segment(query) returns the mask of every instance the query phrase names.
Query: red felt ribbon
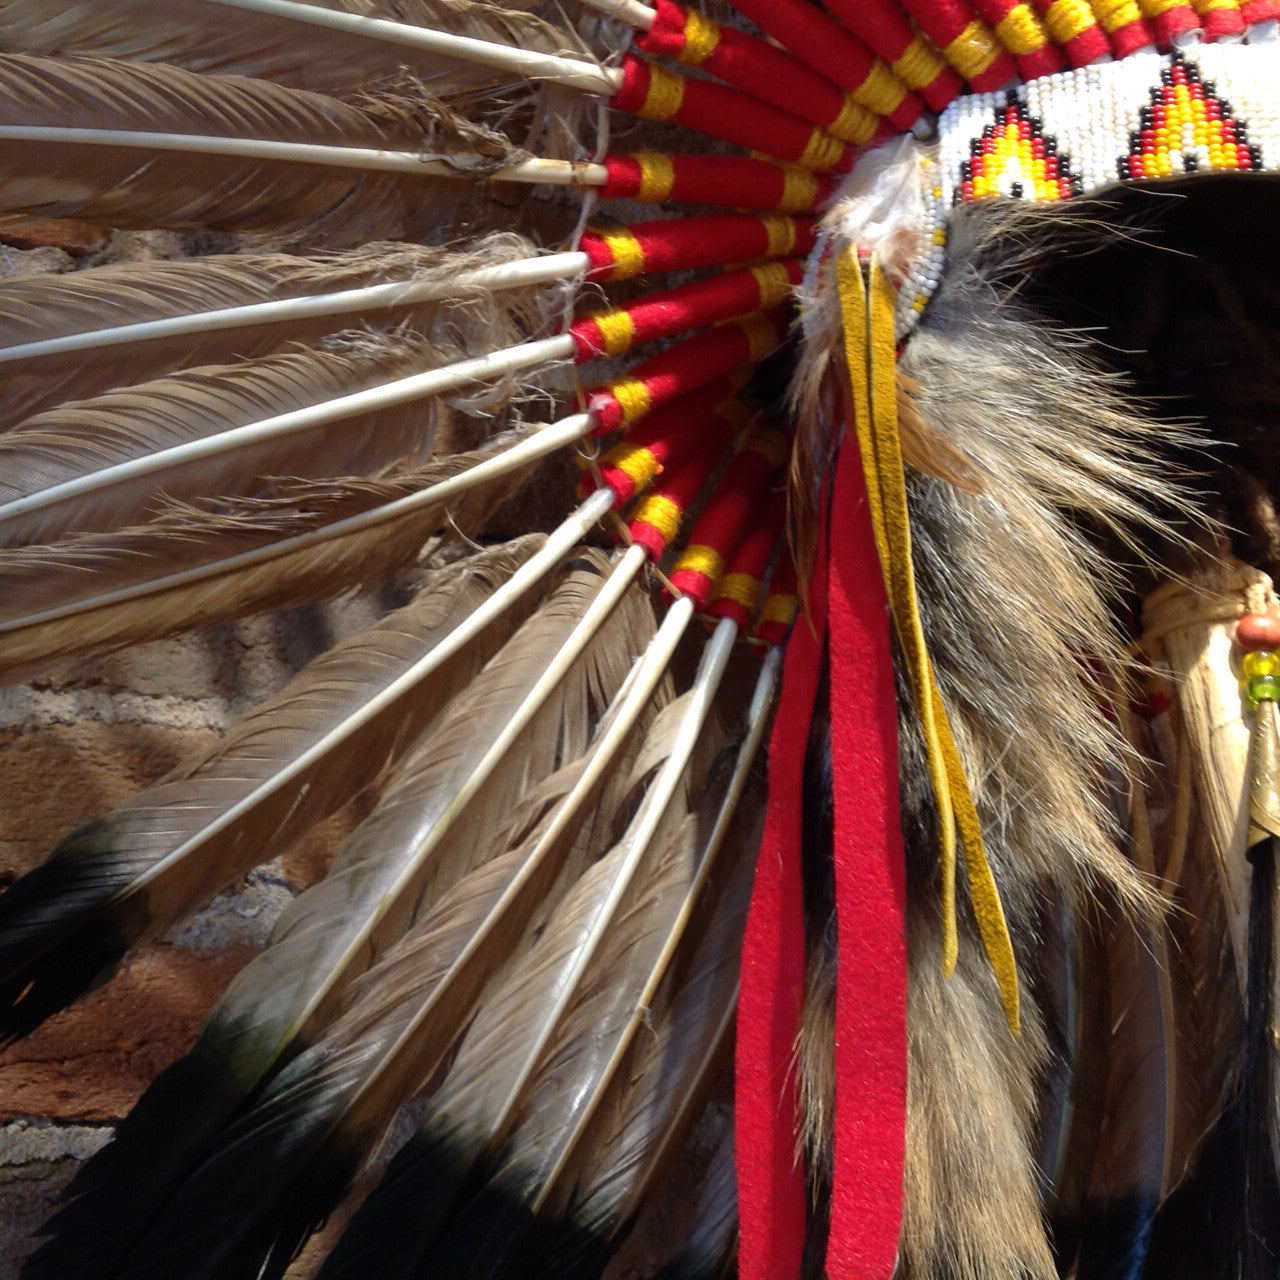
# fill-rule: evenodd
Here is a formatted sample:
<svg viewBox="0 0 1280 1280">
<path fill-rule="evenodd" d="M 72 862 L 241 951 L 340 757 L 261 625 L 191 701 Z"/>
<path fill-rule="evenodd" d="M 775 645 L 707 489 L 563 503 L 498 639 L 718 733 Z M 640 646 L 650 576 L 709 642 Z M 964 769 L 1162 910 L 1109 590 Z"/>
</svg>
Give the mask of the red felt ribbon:
<svg viewBox="0 0 1280 1280">
<path fill-rule="evenodd" d="M 830 699 L 834 806 L 834 864 L 838 943 L 835 1068 L 836 1079 L 833 1189 L 826 1272 L 829 1280 L 889 1280 L 895 1265 L 901 1224 L 906 1112 L 906 1018 L 905 861 L 900 821 L 896 701 L 888 603 L 871 524 L 863 469 L 855 443 L 848 439 L 838 459 L 832 508 L 829 604 Z"/>
<path fill-rule="evenodd" d="M 823 549 L 809 588 L 809 614 L 797 622 L 788 641 L 783 670 L 782 691 L 770 741 L 768 803 L 754 886 L 745 929 L 736 1042 L 735 1151 L 740 1223 L 738 1267 L 740 1280 L 797 1280 L 803 1256 L 806 1214 L 806 1190 L 798 1149 L 800 1114 L 795 1054 L 804 996 L 805 962 L 801 849 L 804 758 L 820 675 L 826 607 L 826 569 Z"/>
<path fill-rule="evenodd" d="M 811 618 L 799 621 L 788 643 L 780 704 L 771 741 L 768 810 L 744 944 L 737 1050 L 736 1135 L 740 1217 L 739 1273 L 743 1280 L 795 1280 L 802 1260 L 805 1218 L 804 1181 L 795 1156 L 799 1121 L 794 1062 L 804 985 L 803 897 L 800 862 L 804 757 L 821 664 L 821 637 L 828 633 L 835 830 L 835 888 L 838 935 L 834 1181 L 826 1273 L 830 1280 L 888 1280 L 894 1268 L 901 1222 L 906 1109 L 906 1030 L 905 867 L 899 814 L 896 701 L 887 597 L 875 545 L 858 448 L 850 436 L 837 465 L 831 504 L 830 553 L 824 535 L 810 592 Z"/>
</svg>

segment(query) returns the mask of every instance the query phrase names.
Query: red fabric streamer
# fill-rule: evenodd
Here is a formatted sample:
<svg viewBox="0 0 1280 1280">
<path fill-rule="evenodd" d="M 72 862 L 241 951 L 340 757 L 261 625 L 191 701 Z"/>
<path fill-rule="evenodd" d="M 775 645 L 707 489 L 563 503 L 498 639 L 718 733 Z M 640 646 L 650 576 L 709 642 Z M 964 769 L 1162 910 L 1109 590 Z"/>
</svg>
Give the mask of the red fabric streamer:
<svg viewBox="0 0 1280 1280">
<path fill-rule="evenodd" d="M 711 81 L 689 78 L 630 54 L 622 61 L 623 81 L 610 105 L 646 119 L 675 123 L 707 135 L 807 168 L 844 171 L 853 159 L 849 147 L 802 118 L 741 91 Z M 893 130 L 886 124 L 881 136 L 889 136 Z"/>
<path fill-rule="evenodd" d="M 724 324 L 685 340 L 633 368 L 624 378 L 615 379 L 589 392 L 588 407 L 596 416 L 595 434 L 604 434 L 631 424 L 674 398 L 742 365 L 760 361 L 784 340 L 786 329 L 786 309 L 779 309 Z"/>
<path fill-rule="evenodd" d="M 801 278 L 804 264 L 796 258 L 786 262 L 739 270 L 668 290 L 645 295 L 627 306 L 595 315 L 584 316 L 574 321 L 569 330 L 577 345 L 577 359 L 580 363 L 602 355 L 618 356 L 638 344 L 687 332 L 764 308 L 779 305 Z"/>
<path fill-rule="evenodd" d="M 754 884 L 744 935 L 735 1056 L 735 1150 L 740 1228 L 738 1271 L 740 1280 L 798 1280 L 804 1245 L 807 1191 L 796 1148 L 801 1112 L 793 1057 L 801 1019 L 805 981 L 805 957 L 801 855 L 804 758 L 819 680 L 826 623 L 825 537 L 809 590 L 810 613 L 796 622 L 786 648 L 780 699 L 770 739 L 768 801 Z"/>
<path fill-rule="evenodd" d="M 638 223 L 612 231 L 591 230 L 584 234 L 579 245 L 591 261 L 590 279 L 615 280 L 639 275 L 747 262 L 754 259 L 809 255 L 816 243 L 816 218 L 787 215 L 715 214 Z"/>
<path fill-rule="evenodd" d="M 643 50 L 703 68 L 725 82 L 826 129 L 842 140 L 861 146 L 876 134 L 877 114 L 887 117 L 897 130 L 908 130 L 924 111 L 924 104 L 899 81 L 890 80 L 883 95 L 872 97 L 864 92 L 861 115 L 850 111 L 851 94 L 801 60 L 778 47 L 732 27 L 720 27 L 700 17 L 699 23 L 714 28 L 714 42 L 708 53 L 700 43 L 691 46 L 685 35 L 690 12 L 672 0 L 657 0 L 655 21 L 649 31 L 638 38 L 635 45 Z"/>
<path fill-rule="evenodd" d="M 600 470 L 603 481 L 615 494 L 620 508 L 665 469 L 678 465 L 694 447 L 700 435 L 712 430 L 722 436 L 724 449 L 741 423 L 746 410 L 734 411 L 739 402 L 730 399 L 746 379 L 745 371 L 720 377 L 677 399 L 643 419 L 602 459 Z"/>
<path fill-rule="evenodd" d="M 758 603 L 761 581 L 783 531 L 786 512 L 786 491 L 779 485 L 771 490 L 766 498 L 763 512 L 753 520 L 728 563 L 707 611 L 712 617 L 731 617 L 744 632 Z"/>
<path fill-rule="evenodd" d="M 814 211 L 831 194 L 833 182 L 796 166 L 763 159 L 682 154 L 639 153 L 634 155 L 611 155 L 604 158 L 607 180 L 599 190 L 604 199 L 624 198 L 649 203 L 681 202 L 733 208 L 775 210 L 806 213 Z"/>
<path fill-rule="evenodd" d="M 847 439 L 837 462 L 832 508 L 829 601 L 830 702 L 834 812 L 834 868 L 838 945 L 836 1007 L 834 1167 L 826 1273 L 830 1280 L 891 1280 L 901 1227 L 906 1115 L 906 1010 L 905 859 L 900 821 L 896 699 L 888 604 L 871 524 L 862 465 L 855 442 Z"/>
<path fill-rule="evenodd" d="M 939 112 L 963 90 L 961 77 L 943 61 L 938 50 L 921 38 L 893 0 L 828 0 L 828 6 L 842 22 L 898 73 L 908 86 L 917 91 L 935 112 Z M 752 0 L 756 3 L 772 3 L 774 0 Z"/>
</svg>

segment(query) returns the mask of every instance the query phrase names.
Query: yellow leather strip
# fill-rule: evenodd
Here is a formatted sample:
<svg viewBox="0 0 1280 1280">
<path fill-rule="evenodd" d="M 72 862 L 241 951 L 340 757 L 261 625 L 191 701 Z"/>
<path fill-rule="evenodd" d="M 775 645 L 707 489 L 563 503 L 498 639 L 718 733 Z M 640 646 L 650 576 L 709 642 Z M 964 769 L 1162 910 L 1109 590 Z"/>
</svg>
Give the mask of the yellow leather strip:
<svg viewBox="0 0 1280 1280">
<path fill-rule="evenodd" d="M 1015 1035 L 1019 1028 L 1019 1000 L 1016 964 L 998 891 L 983 848 L 981 827 L 929 656 L 918 606 L 911 555 L 910 522 L 898 429 L 893 287 L 873 257 L 869 291 L 855 247 L 851 245 L 836 262 L 856 435 L 867 484 L 868 505 L 894 623 L 907 665 L 917 714 L 920 719 L 939 816 L 943 910 L 943 961 L 946 974 L 953 972 L 958 952 L 956 917 L 956 848 L 959 835 L 974 913 L 985 950 L 996 977 L 1006 1018 Z"/>
</svg>

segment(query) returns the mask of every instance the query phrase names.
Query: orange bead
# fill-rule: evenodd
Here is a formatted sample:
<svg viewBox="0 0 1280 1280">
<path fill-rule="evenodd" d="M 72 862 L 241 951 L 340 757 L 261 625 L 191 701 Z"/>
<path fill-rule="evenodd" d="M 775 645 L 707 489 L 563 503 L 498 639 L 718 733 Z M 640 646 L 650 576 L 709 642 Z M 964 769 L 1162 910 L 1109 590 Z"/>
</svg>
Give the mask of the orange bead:
<svg viewBox="0 0 1280 1280">
<path fill-rule="evenodd" d="M 1235 638 L 1237 645 L 1244 651 L 1276 650 L 1280 649 L 1280 618 L 1269 614 L 1246 614 L 1240 618 L 1237 624 Z"/>
</svg>

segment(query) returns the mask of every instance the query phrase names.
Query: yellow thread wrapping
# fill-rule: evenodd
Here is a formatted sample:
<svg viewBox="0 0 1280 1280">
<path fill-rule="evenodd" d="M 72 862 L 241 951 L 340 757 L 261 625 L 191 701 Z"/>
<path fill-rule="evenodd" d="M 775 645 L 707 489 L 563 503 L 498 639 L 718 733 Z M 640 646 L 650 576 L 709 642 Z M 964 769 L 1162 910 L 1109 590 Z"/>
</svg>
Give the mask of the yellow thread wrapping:
<svg viewBox="0 0 1280 1280">
<path fill-rule="evenodd" d="M 657 529 L 665 542 L 670 542 L 678 530 L 683 514 L 681 510 L 674 501 L 665 495 L 655 494 L 644 498 L 637 507 L 633 516 L 633 522 L 648 524 Z"/>
<path fill-rule="evenodd" d="M 778 344 L 777 330 L 774 322 L 764 316 L 754 315 L 735 322 L 748 341 L 749 359 L 752 363 L 757 363 L 772 352 Z"/>
<path fill-rule="evenodd" d="M 1141 13 L 1136 0 L 1091 0 L 1091 8 L 1098 22 L 1107 33 L 1112 33 L 1141 19 Z"/>
<path fill-rule="evenodd" d="M 891 64 L 893 70 L 911 89 L 918 89 L 931 83 L 943 69 L 943 62 L 936 52 L 920 38 L 916 37 L 908 45 L 901 56 Z"/>
<path fill-rule="evenodd" d="M 641 379 L 621 379 L 616 382 L 608 385 L 608 389 L 617 401 L 621 410 L 621 426 L 629 426 L 648 412 L 651 406 L 651 397 L 648 387 Z"/>
<path fill-rule="evenodd" d="M 992 32 L 981 19 L 974 18 L 942 51 L 948 62 L 967 79 L 971 80 L 988 70 L 1001 51 L 1001 47 Z"/>
<path fill-rule="evenodd" d="M 752 451 L 760 455 L 776 470 L 790 457 L 790 440 L 775 428 L 760 426 L 743 436 L 738 445 L 736 452 Z"/>
<path fill-rule="evenodd" d="M 995 33 L 1004 47 L 1016 56 L 1030 54 L 1039 50 L 1048 42 L 1048 35 L 1035 12 L 1026 3 L 1019 3 L 1012 7 L 1006 15 L 995 27 Z"/>
<path fill-rule="evenodd" d="M 1240 7 L 1239 0 L 1191 0 L 1192 7 L 1197 15 L 1202 16 L 1218 11 L 1237 11 Z"/>
<path fill-rule="evenodd" d="M 802 168 L 788 165 L 780 165 L 784 177 L 782 197 L 779 206 L 781 210 L 791 212 L 803 212 L 811 209 L 816 201 L 818 190 L 818 181 L 814 174 Z"/>
<path fill-rule="evenodd" d="M 830 169 L 839 163 L 844 153 L 844 147 L 839 141 L 821 129 L 814 129 L 798 161 L 801 166 L 819 170 Z"/>
<path fill-rule="evenodd" d="M 765 309 L 778 305 L 790 295 L 792 287 L 787 269 L 782 263 L 758 266 L 750 269 L 759 289 L 758 306 Z"/>
<path fill-rule="evenodd" d="M 837 116 L 827 127 L 828 132 L 837 139 L 856 146 L 861 145 L 870 139 L 874 133 L 877 123 L 877 117 L 850 95 L 845 100 L 841 110 Z"/>
<path fill-rule="evenodd" d="M 659 465 L 657 458 L 648 448 L 624 442 L 608 452 L 602 459 L 602 464 L 619 469 L 631 479 L 637 490 L 645 488 L 658 473 Z"/>
<path fill-rule="evenodd" d="M 641 152 L 633 156 L 640 168 L 640 180 L 636 198 L 642 202 L 658 203 L 668 199 L 674 183 L 674 165 L 671 157 L 660 153 L 652 152 Z"/>
<path fill-rule="evenodd" d="M 1170 10 L 1181 6 L 1185 0 L 1139 0 L 1140 7 L 1144 15 L 1148 17 L 1159 17 L 1166 13 Z"/>
<path fill-rule="evenodd" d="M 1055 43 L 1063 47 L 1072 40 L 1090 29 L 1095 23 L 1091 9 L 1085 0 L 1054 0 L 1044 15 L 1044 23 Z"/>
<path fill-rule="evenodd" d="M 656 65 L 649 65 L 649 85 L 644 99 L 637 112 L 642 118 L 658 121 L 670 121 L 677 115 L 682 105 L 686 82 L 683 77 Z"/>
<path fill-rule="evenodd" d="M 613 263 L 608 279 L 619 280 L 633 277 L 642 273 L 645 268 L 645 255 L 643 247 L 635 235 L 626 229 L 598 232 L 602 242 L 606 245 L 613 258 Z"/>
<path fill-rule="evenodd" d="M 759 580 L 745 573 L 733 572 L 723 576 L 718 583 L 715 594 L 715 599 L 726 599 L 736 603 L 749 612 L 755 607 L 759 593 Z"/>
<path fill-rule="evenodd" d="M 774 594 L 769 596 L 763 609 L 760 621 L 764 623 L 780 623 L 787 626 L 793 621 L 798 609 L 798 597 L 792 594 Z"/>
<path fill-rule="evenodd" d="M 712 55 L 720 42 L 720 25 L 691 9 L 686 14 L 686 19 L 684 31 L 685 43 L 677 56 L 677 61 L 690 65 L 699 65 Z"/>
<path fill-rule="evenodd" d="M 908 90 L 906 85 L 884 62 L 877 58 L 862 83 L 852 92 L 851 97 L 877 115 L 888 117 L 899 107 Z"/>
<path fill-rule="evenodd" d="M 918 607 L 911 556 L 911 531 L 898 429 L 893 287 L 873 257 L 869 292 L 853 245 L 836 262 L 857 442 L 865 474 L 870 516 L 894 623 L 907 664 L 916 710 L 920 719 L 939 815 L 943 909 L 943 968 L 948 977 L 954 970 L 958 951 L 956 916 L 956 846 L 958 833 L 974 913 L 985 950 L 996 977 L 1006 1018 L 1015 1035 L 1019 1029 L 1019 996 L 1016 964 L 999 894 L 983 848 L 981 827 L 931 664 Z"/>
<path fill-rule="evenodd" d="M 687 547 L 676 562 L 675 571 L 687 571 L 701 574 L 714 584 L 723 574 L 723 558 L 717 550 L 707 544 L 694 544 Z"/>
<path fill-rule="evenodd" d="M 795 219 L 784 215 L 764 215 L 761 220 L 766 236 L 766 257 L 777 257 L 789 255 L 795 247 L 797 232 Z"/>
<path fill-rule="evenodd" d="M 595 324 L 599 332 L 601 348 L 606 356 L 620 356 L 629 350 L 635 339 L 635 325 L 630 313 L 623 309 L 598 313 L 589 317 Z"/>
</svg>

